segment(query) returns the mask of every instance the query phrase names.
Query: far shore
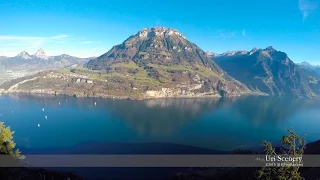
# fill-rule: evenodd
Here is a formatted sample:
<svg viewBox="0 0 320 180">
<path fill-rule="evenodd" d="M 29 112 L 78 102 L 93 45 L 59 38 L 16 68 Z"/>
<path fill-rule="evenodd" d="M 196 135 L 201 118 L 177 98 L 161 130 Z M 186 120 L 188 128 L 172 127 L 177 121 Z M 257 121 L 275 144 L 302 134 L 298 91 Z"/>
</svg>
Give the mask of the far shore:
<svg viewBox="0 0 320 180">
<path fill-rule="evenodd" d="M 65 93 L 41 93 L 21 92 L 10 92 L 0 91 L 0 96 L 3 95 L 25 95 L 40 96 L 38 97 L 45 96 L 49 96 L 53 97 L 58 96 L 67 96 L 72 97 L 87 98 L 95 98 L 112 99 L 116 99 L 135 100 L 140 100 L 159 99 L 211 99 L 230 98 L 236 98 L 250 96 L 261 96 L 265 97 L 271 95 L 260 93 L 244 93 L 240 95 L 236 96 L 229 96 L 205 95 L 185 96 L 167 96 L 153 97 L 149 96 L 149 97 L 138 98 L 127 96 L 123 96 L 103 95 L 84 95 Z"/>
</svg>

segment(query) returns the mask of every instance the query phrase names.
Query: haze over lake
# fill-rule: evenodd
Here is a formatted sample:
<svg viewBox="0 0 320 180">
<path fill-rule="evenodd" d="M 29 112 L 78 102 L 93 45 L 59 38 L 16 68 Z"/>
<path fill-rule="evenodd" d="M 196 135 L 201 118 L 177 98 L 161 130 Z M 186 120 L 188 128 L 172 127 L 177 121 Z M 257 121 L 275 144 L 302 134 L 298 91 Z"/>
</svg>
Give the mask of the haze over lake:
<svg viewBox="0 0 320 180">
<path fill-rule="evenodd" d="M 156 142 L 189 145 L 220 150 L 230 150 L 241 147 L 250 148 L 257 146 L 261 140 L 276 142 L 286 133 L 286 129 L 293 129 L 300 135 L 306 134 L 308 142 L 320 139 L 320 133 L 317 129 L 320 125 L 320 101 L 298 99 L 294 100 L 265 97 L 245 97 L 230 99 L 156 99 L 139 101 L 92 98 L 83 98 L 50 96 L 0 96 L 0 121 L 4 121 L 6 126 L 10 126 L 15 133 L 14 139 L 18 147 L 37 149 L 38 148 L 66 148 L 90 141 L 99 142 L 152 143 Z"/>
</svg>

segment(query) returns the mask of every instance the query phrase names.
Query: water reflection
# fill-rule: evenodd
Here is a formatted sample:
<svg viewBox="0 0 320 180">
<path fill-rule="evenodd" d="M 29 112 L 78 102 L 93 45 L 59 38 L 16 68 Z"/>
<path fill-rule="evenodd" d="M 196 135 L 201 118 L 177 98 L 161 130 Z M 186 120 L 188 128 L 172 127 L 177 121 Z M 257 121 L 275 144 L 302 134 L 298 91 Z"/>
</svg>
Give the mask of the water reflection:
<svg viewBox="0 0 320 180">
<path fill-rule="evenodd" d="M 265 123 L 272 123 L 276 125 L 284 121 L 297 112 L 302 109 L 316 108 L 320 108 L 320 103 L 313 100 L 280 98 L 276 98 L 253 96 L 236 98 L 206 99 L 153 99 L 141 101 L 104 99 L 98 98 L 77 98 L 66 96 L 48 96 L 13 95 L 9 96 L 16 101 L 34 101 L 41 104 L 41 109 L 45 107 L 56 108 L 70 108 L 70 106 L 79 110 L 86 111 L 90 110 L 90 108 L 103 111 L 107 114 L 111 114 L 115 116 L 117 120 L 124 121 L 131 127 L 135 129 L 142 135 L 169 135 L 184 125 L 191 121 L 199 119 L 204 115 L 208 113 L 213 114 L 218 110 L 223 110 L 223 116 L 230 117 L 238 116 L 248 121 L 251 121 L 254 125 L 259 126 Z"/>
<path fill-rule="evenodd" d="M 299 111 L 311 108 L 320 108 L 320 103 L 314 100 L 298 99 L 281 98 L 259 97 L 251 96 L 253 97 L 248 97 L 239 99 L 232 105 L 234 111 L 239 111 L 242 116 L 244 116 L 246 120 L 252 121 L 252 123 L 256 125 L 260 125 L 266 123 L 266 122 L 278 125 L 282 123 L 289 118 L 294 115 Z"/>
<path fill-rule="evenodd" d="M 215 99 L 157 99 L 141 101 L 113 101 L 109 107 L 114 115 L 118 117 L 119 120 L 123 121 L 142 135 L 149 135 L 156 136 L 171 135 L 177 130 L 193 121 L 201 119 L 204 116 L 209 114 L 213 116 L 218 112 L 221 114 L 220 119 L 214 119 L 220 122 L 225 121 L 228 119 L 237 119 L 244 120 L 248 123 L 252 124 L 257 127 L 265 126 L 267 124 L 274 126 L 280 125 L 297 112 L 311 107 L 315 108 L 316 107 L 320 108 L 320 104 L 317 102 L 312 100 L 275 98 L 251 96 L 250 97 Z"/>
<path fill-rule="evenodd" d="M 207 99 L 153 99 L 141 101 L 123 100 L 92 98 L 79 98 L 64 96 L 25 96 L 21 95 L 11 98 L 13 102 L 18 101 L 17 106 L 21 106 L 21 111 L 15 111 L 15 115 L 23 110 L 24 114 L 17 118 L 24 118 L 27 114 L 31 120 L 35 119 L 32 123 L 32 127 L 37 125 L 40 121 L 36 120 L 39 118 L 42 124 L 39 130 L 48 131 L 47 127 L 63 127 L 68 134 L 71 130 L 81 139 L 83 133 L 96 132 L 86 136 L 87 139 L 94 138 L 106 139 L 115 141 L 130 140 L 155 141 L 160 140 L 167 141 L 171 140 L 177 142 L 187 138 L 189 139 L 185 141 L 196 143 L 202 141 L 208 144 L 215 140 L 224 145 L 227 141 L 234 143 L 246 138 L 250 144 L 252 139 L 259 140 L 270 138 L 278 139 L 275 135 L 282 136 L 285 131 L 285 125 L 296 126 L 301 122 L 309 109 L 320 110 L 320 102 L 312 100 L 259 97 L 255 96 L 235 98 Z M 313 121 L 317 118 L 308 115 L 309 124 L 318 124 Z M 4 116 L 0 118 L 8 118 L 9 113 L 1 112 Z M 308 130 L 307 127 L 299 128 L 307 134 Z M 11 107 L 17 107 L 13 104 L 7 111 L 11 113 Z M 45 115 L 48 115 L 48 120 L 43 120 Z M 45 107 L 45 114 L 40 110 Z M 68 128 L 69 125 L 75 126 L 72 129 Z M 69 134 L 70 138 L 75 135 Z M 17 122 L 16 127 L 21 124 Z"/>
<path fill-rule="evenodd" d="M 223 105 L 225 101 L 218 99 L 152 99 L 154 100 L 136 101 L 114 101 L 111 107 L 113 112 L 130 126 L 138 131 L 140 135 L 148 135 L 157 136 L 170 135 L 183 126 L 189 123 L 190 121 L 195 120 L 200 117 L 206 112 L 213 111 Z"/>
</svg>

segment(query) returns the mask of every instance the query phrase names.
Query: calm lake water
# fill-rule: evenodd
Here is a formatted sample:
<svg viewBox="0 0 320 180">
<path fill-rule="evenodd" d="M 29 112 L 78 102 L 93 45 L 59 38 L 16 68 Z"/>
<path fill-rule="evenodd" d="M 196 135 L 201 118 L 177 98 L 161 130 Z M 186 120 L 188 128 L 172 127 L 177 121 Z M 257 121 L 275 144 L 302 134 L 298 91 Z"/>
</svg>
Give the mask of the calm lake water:
<svg viewBox="0 0 320 180">
<path fill-rule="evenodd" d="M 320 139 L 320 102 L 309 100 L 293 100 L 264 97 L 245 97 L 233 99 L 163 99 L 139 101 L 92 98 L 57 97 L 15 96 L 0 96 L 0 119 L 15 132 L 14 139 L 19 147 L 28 148 L 68 148 L 89 141 L 106 142 L 144 143 L 155 142 L 181 144 L 221 150 L 231 150 L 241 146 L 249 148 L 259 145 L 260 140 L 277 141 L 286 133 L 286 129 L 293 129 L 300 135 L 306 134 L 308 142 Z"/>
</svg>

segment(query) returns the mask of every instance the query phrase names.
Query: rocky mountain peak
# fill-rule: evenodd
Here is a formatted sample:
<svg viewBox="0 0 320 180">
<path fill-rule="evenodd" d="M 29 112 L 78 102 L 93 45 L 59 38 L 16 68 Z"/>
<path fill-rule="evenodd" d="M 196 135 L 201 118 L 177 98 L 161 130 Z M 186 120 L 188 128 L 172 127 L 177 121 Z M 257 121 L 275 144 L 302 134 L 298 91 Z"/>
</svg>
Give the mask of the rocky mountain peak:
<svg viewBox="0 0 320 180">
<path fill-rule="evenodd" d="M 181 37 L 185 39 L 185 37 L 177 30 L 172 28 L 160 27 L 155 27 L 151 28 L 145 28 L 141 30 L 137 33 L 137 36 L 141 38 L 147 38 L 162 37 L 173 36 L 177 36 Z"/>
<path fill-rule="evenodd" d="M 143 66 L 148 63 L 155 64 L 171 65 L 175 64 L 180 65 L 193 65 L 198 64 L 198 65 L 210 67 L 212 69 L 220 69 L 216 67 L 212 61 L 208 58 L 206 53 L 197 46 L 186 39 L 180 32 L 176 30 L 171 28 L 161 27 L 154 27 L 152 28 L 144 28 L 134 35 L 125 40 L 122 44 L 114 46 L 111 50 L 94 60 L 89 62 L 87 65 L 87 67 L 95 69 L 103 69 L 112 64 L 120 62 L 126 62 L 133 61 L 138 64 L 144 64 Z"/>
<path fill-rule="evenodd" d="M 265 50 L 270 51 L 277 51 L 272 47 L 274 46 L 268 46 L 268 48 L 267 46 Z"/>
<path fill-rule="evenodd" d="M 300 64 L 308 67 L 313 66 L 311 64 L 305 61 L 303 62 L 300 63 Z"/>
<path fill-rule="evenodd" d="M 220 55 L 211 51 L 207 51 L 206 54 L 210 57 L 215 57 Z"/>
<path fill-rule="evenodd" d="M 122 43 L 115 46 L 107 52 L 99 57 L 91 60 L 83 66 L 92 70 L 105 70 L 110 74 L 114 73 L 119 74 L 125 74 L 129 77 L 135 77 L 131 84 L 139 84 L 140 78 L 143 77 L 143 81 L 148 81 L 147 85 L 143 83 L 144 88 L 147 89 L 147 96 L 168 97 L 173 95 L 166 88 L 171 87 L 179 89 L 178 94 L 195 91 L 196 95 L 199 92 L 206 94 L 207 92 L 221 96 L 227 96 L 249 92 L 248 88 L 239 82 L 235 80 L 226 73 L 214 62 L 209 58 L 208 54 L 195 44 L 187 40 L 180 32 L 175 29 L 163 27 L 155 27 L 151 28 L 144 28 L 128 38 Z M 153 82 L 160 83 L 162 89 L 154 85 Z M 197 84 L 195 88 L 190 86 Z"/>
<path fill-rule="evenodd" d="M 48 59 L 48 57 L 45 52 L 41 47 L 33 56 L 37 58 L 44 59 Z"/>
<path fill-rule="evenodd" d="M 16 57 L 20 57 L 24 59 L 31 59 L 32 57 L 27 53 L 29 52 L 23 51 L 19 53 Z"/>
<path fill-rule="evenodd" d="M 228 51 L 222 54 L 222 56 L 230 56 L 243 55 L 249 53 L 247 51 L 243 50 L 237 50 L 235 51 Z"/>
<path fill-rule="evenodd" d="M 255 53 L 260 50 L 262 49 L 253 48 L 249 53 L 249 55 L 251 55 Z"/>
<path fill-rule="evenodd" d="M 320 66 L 320 65 L 315 65 L 310 63 L 306 61 L 299 63 L 298 64 L 300 65 L 311 68 L 319 68 Z"/>
</svg>

